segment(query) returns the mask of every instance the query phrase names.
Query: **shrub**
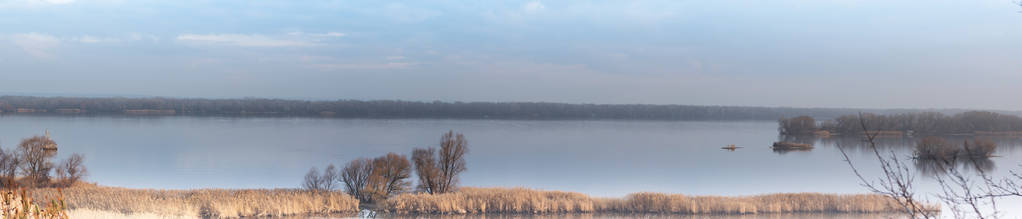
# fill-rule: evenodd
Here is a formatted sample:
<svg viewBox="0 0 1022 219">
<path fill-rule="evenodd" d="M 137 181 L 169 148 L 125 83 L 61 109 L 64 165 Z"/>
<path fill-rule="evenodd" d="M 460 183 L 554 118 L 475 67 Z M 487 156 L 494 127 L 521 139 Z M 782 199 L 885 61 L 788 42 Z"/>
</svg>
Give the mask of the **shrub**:
<svg viewBox="0 0 1022 219">
<path fill-rule="evenodd" d="M 88 174 L 87 170 L 84 164 L 84 156 L 77 153 L 73 153 L 72 155 L 60 163 L 60 164 L 57 168 L 57 172 L 59 179 L 59 183 L 64 186 L 68 186 L 72 185 L 80 180 Z"/>
</svg>

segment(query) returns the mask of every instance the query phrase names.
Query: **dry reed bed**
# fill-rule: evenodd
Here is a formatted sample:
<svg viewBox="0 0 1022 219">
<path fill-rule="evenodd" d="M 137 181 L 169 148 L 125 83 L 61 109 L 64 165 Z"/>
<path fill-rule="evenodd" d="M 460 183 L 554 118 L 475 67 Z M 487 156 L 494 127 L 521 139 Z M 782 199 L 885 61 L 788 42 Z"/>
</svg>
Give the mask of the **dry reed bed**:
<svg viewBox="0 0 1022 219">
<path fill-rule="evenodd" d="M 555 191 L 547 191 L 518 188 L 464 188 L 457 192 L 439 195 L 417 194 L 404 194 L 393 197 L 380 203 L 379 208 L 383 211 L 400 214 L 465 214 L 488 213 L 533 214 L 568 213 L 655 213 L 678 214 L 746 214 L 769 213 L 887 213 L 898 212 L 902 209 L 891 199 L 877 195 L 845 195 L 810 193 L 795 193 L 732 197 L 712 196 L 691 196 L 656 193 L 635 193 L 622 198 L 595 198 L 579 193 Z M 933 210 L 939 208 L 932 205 Z"/>
<path fill-rule="evenodd" d="M 235 190 L 219 189 L 173 190 L 135 189 L 93 186 L 77 186 L 62 190 L 70 209 L 86 209 L 102 211 L 111 211 L 126 214 L 152 214 L 172 216 L 237 217 L 252 217 L 349 213 L 358 211 L 358 200 L 340 192 L 310 192 L 292 189 L 265 189 Z M 33 192 L 36 197 L 52 197 L 56 195 L 56 189 L 40 189 Z"/>
</svg>

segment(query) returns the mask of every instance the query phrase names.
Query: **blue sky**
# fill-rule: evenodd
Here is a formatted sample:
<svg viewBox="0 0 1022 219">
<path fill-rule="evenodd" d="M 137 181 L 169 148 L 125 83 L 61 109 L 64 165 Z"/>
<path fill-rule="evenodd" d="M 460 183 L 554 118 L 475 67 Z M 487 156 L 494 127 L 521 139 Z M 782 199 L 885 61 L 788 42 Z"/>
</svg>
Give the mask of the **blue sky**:
<svg viewBox="0 0 1022 219">
<path fill-rule="evenodd" d="M 312 99 L 379 99 L 467 101 L 542 101 L 584 103 L 629 103 L 821 107 L 1022 109 L 1020 100 L 1022 76 L 1022 8 L 1010 0 L 938 1 L 808 0 L 745 1 L 330 1 L 236 1 L 0 0 L 0 69 L 0 93 L 89 96 L 106 95 L 228 98 L 253 97 Z"/>
</svg>

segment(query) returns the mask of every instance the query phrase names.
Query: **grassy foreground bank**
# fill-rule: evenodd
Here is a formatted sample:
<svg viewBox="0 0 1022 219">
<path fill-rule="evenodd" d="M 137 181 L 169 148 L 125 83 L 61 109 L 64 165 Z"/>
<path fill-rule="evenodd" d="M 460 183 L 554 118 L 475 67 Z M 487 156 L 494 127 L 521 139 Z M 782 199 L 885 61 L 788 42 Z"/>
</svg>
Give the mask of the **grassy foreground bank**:
<svg viewBox="0 0 1022 219">
<path fill-rule="evenodd" d="M 603 213 L 706 214 L 816 213 L 894 213 L 902 210 L 893 200 L 877 195 L 844 195 L 809 193 L 795 193 L 729 197 L 723 196 L 691 196 L 657 193 L 635 193 L 622 198 L 596 198 L 577 192 L 548 191 L 518 188 L 475 188 L 467 187 L 451 193 L 437 195 L 421 194 L 404 194 L 395 196 L 372 205 L 360 206 L 383 213 L 402 215 L 429 214 L 546 214 Z M 68 204 L 70 214 L 82 218 L 108 218 L 120 215 L 126 218 L 186 218 L 203 217 L 222 218 L 338 214 L 352 214 L 360 209 L 358 200 L 340 192 L 311 192 L 289 189 L 228 190 L 224 189 L 174 190 L 133 189 L 87 185 L 77 185 L 63 190 L 64 199 Z M 40 201 L 57 195 L 56 189 L 37 189 L 32 192 Z"/>
<path fill-rule="evenodd" d="M 63 189 L 63 196 L 72 214 L 81 213 L 96 215 L 107 215 L 111 212 L 127 215 L 157 215 L 161 217 L 208 217 L 219 218 L 256 217 L 349 213 L 358 212 L 358 200 L 340 192 L 311 192 L 294 189 L 240 189 L 236 190 L 222 189 L 174 190 L 134 189 L 98 186 L 82 184 Z M 59 195 L 57 189 L 38 189 L 31 191 L 36 200 L 47 200 Z"/>
<path fill-rule="evenodd" d="M 518 188 L 463 188 L 457 192 L 438 195 L 414 194 L 406 194 L 395 196 L 380 203 L 379 210 L 400 214 L 463 214 L 486 213 L 535 214 L 568 213 L 651 213 L 674 214 L 746 214 L 769 213 L 890 213 L 903 210 L 894 200 L 878 195 L 845 195 L 810 193 L 791 193 L 733 197 L 719 196 L 690 196 L 674 194 L 652 193 L 635 193 L 622 198 L 594 198 L 584 194 L 572 192 L 546 191 Z"/>
</svg>

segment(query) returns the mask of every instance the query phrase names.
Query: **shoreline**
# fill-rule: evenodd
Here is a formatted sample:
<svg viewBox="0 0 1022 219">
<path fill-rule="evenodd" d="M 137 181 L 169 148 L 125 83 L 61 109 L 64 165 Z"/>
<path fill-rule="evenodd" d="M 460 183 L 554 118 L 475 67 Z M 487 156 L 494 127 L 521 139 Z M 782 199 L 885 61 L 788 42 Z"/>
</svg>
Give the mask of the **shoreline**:
<svg viewBox="0 0 1022 219">
<path fill-rule="evenodd" d="M 102 186 L 91 184 L 81 184 L 62 190 L 70 214 L 81 214 L 87 218 L 105 218 L 120 215 L 130 218 L 146 217 L 215 218 L 312 216 L 334 215 L 339 216 L 354 216 L 366 209 L 380 216 L 413 216 L 446 215 L 480 216 L 491 215 L 516 216 L 594 215 L 691 215 L 712 216 L 783 214 L 900 214 L 900 208 L 889 198 L 872 194 L 778 193 L 744 196 L 691 196 L 676 194 L 641 192 L 617 198 L 599 198 L 576 192 L 551 191 L 520 188 L 481 188 L 465 187 L 456 192 L 436 195 L 422 194 L 401 194 L 373 204 L 360 203 L 352 197 L 339 191 L 325 192 L 313 192 L 294 189 L 205 189 L 183 190 L 135 189 Z M 57 188 L 43 188 L 31 190 L 35 200 L 46 201 L 57 195 Z"/>
</svg>

